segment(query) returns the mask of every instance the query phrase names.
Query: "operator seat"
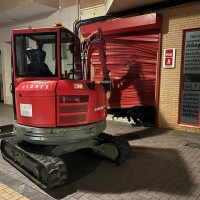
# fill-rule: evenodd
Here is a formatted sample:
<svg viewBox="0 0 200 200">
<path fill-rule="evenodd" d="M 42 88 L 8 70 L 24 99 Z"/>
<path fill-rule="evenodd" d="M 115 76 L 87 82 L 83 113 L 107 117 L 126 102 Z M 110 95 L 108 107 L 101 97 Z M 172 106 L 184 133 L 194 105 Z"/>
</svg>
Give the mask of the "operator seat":
<svg viewBox="0 0 200 200">
<path fill-rule="evenodd" d="M 28 49 L 27 48 L 26 53 L 30 61 L 30 64 L 27 65 L 28 71 L 29 74 L 33 76 L 45 76 L 43 77 L 53 76 L 52 72 L 49 69 L 46 63 L 44 63 L 46 55 L 46 52 L 40 49 Z"/>
</svg>

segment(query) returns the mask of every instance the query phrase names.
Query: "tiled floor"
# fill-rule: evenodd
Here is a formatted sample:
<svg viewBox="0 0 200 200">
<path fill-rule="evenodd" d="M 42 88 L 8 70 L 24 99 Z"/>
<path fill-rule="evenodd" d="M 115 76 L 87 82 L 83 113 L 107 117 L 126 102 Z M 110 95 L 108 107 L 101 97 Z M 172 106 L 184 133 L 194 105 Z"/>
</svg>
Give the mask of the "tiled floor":
<svg viewBox="0 0 200 200">
<path fill-rule="evenodd" d="M 69 176 L 69 180 L 67 184 L 51 191 L 44 191 L 39 188 L 13 167 L 0 157 L 0 186 L 5 185 L 25 197 L 33 200 L 40 199 L 45 199 L 96 200 L 100 199 L 105 200 L 133 200 L 137 199 L 146 200 L 150 199 L 155 200 L 169 200 L 184 199 L 193 200 L 200 199 L 200 150 L 198 147 L 200 143 L 200 136 L 178 131 L 155 128 L 149 128 L 133 127 L 129 124 L 108 120 L 108 126 L 105 132 L 122 137 L 128 140 L 132 147 L 132 155 L 127 161 L 120 166 L 116 166 L 113 164 L 88 155 L 81 152 L 70 153 L 62 157 L 68 166 Z M 187 146 L 188 142 L 193 145 Z M 0 200 L 3 198 L 0 194 Z"/>
</svg>

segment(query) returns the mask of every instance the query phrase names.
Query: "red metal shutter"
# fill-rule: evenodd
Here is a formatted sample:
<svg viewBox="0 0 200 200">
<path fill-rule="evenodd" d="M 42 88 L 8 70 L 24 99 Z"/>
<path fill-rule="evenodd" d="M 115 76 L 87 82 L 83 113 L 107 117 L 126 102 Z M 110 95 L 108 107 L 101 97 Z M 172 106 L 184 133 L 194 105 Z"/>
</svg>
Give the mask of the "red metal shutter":
<svg viewBox="0 0 200 200">
<path fill-rule="evenodd" d="M 113 83 L 112 88 L 112 93 L 109 103 L 109 108 L 127 108 L 131 107 L 135 105 L 154 105 L 155 101 L 155 91 L 156 69 L 157 62 L 158 40 L 159 35 L 155 33 L 144 34 L 138 33 L 137 34 L 119 35 L 110 36 L 105 37 L 106 41 L 107 67 L 110 72 L 109 75 Z M 95 82 L 99 82 L 102 78 L 102 71 L 100 63 L 98 58 L 98 54 L 94 54 L 92 62 L 95 69 L 94 80 Z"/>
<path fill-rule="evenodd" d="M 100 26 L 102 28 L 104 37 L 106 42 L 107 67 L 110 72 L 109 75 L 113 83 L 112 88 L 112 94 L 108 104 L 108 108 L 129 108 L 136 105 L 153 105 L 158 106 L 158 100 L 160 57 L 160 35 L 162 24 L 162 16 L 156 13 L 113 20 L 86 25 L 81 28 L 83 37 L 86 37 Z M 94 54 L 92 58 L 92 63 L 95 69 L 94 78 L 95 82 L 102 80 L 102 69 L 98 58 L 98 54 Z"/>
</svg>

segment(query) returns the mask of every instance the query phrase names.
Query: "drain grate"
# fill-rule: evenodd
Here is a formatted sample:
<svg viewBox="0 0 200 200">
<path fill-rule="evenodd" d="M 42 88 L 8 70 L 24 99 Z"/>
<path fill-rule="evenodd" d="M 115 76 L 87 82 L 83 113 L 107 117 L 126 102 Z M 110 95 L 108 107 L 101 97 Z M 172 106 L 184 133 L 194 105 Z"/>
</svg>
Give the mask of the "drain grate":
<svg viewBox="0 0 200 200">
<path fill-rule="evenodd" d="M 194 148 L 200 148 L 200 143 L 190 142 L 189 141 L 186 145 L 186 146 Z"/>
</svg>

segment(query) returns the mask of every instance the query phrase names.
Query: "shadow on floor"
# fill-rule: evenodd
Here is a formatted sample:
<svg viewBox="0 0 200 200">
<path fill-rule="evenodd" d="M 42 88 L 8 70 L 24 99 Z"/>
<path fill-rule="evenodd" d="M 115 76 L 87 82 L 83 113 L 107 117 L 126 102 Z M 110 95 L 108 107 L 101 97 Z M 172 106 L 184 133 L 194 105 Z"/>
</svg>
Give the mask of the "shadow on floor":
<svg viewBox="0 0 200 200">
<path fill-rule="evenodd" d="M 127 116 L 127 112 L 131 109 L 129 108 L 126 109 L 126 108 L 123 109 L 110 109 L 108 110 L 108 114 L 114 115 L 113 116 L 113 118 L 123 118 L 127 119 L 128 122 Z"/>
<path fill-rule="evenodd" d="M 164 129 L 151 127 L 143 127 L 141 128 L 136 128 L 132 131 L 134 132 L 124 133 L 123 135 L 119 136 L 119 137 L 129 141 L 131 140 L 144 138 L 149 137 L 153 137 L 158 135 L 165 134 L 169 131 L 168 129 Z"/>
<path fill-rule="evenodd" d="M 172 149 L 152 148 L 138 147 L 134 147 L 131 157 L 124 163 L 120 166 L 116 166 L 113 164 L 98 159 L 79 152 L 69 155 L 64 158 L 66 163 L 68 164 L 70 180 L 67 184 L 59 188 L 46 192 L 56 199 L 60 199 L 79 190 L 101 193 L 118 193 L 139 191 L 144 190 L 164 192 L 172 194 L 179 194 L 183 195 L 190 194 L 193 183 L 190 177 L 190 175 L 181 157 L 177 151 Z"/>
<path fill-rule="evenodd" d="M 5 137 L 8 133 L 13 132 L 13 124 L 10 124 L 6 125 L 0 126 L 0 138 L 1 138 Z"/>
<path fill-rule="evenodd" d="M 64 161 L 67 167 L 68 173 L 68 181 L 65 185 L 55 189 L 51 190 L 47 190 L 44 192 L 46 192 L 51 196 L 57 199 L 63 198 L 64 197 L 77 191 L 77 188 L 73 186 L 74 182 L 82 180 L 84 180 L 84 177 L 87 176 L 95 171 L 100 165 L 102 161 L 103 160 L 93 155 L 89 148 L 84 150 L 80 150 L 75 152 L 69 153 L 66 154 L 61 157 Z"/>
</svg>

